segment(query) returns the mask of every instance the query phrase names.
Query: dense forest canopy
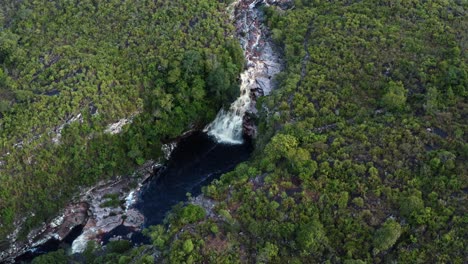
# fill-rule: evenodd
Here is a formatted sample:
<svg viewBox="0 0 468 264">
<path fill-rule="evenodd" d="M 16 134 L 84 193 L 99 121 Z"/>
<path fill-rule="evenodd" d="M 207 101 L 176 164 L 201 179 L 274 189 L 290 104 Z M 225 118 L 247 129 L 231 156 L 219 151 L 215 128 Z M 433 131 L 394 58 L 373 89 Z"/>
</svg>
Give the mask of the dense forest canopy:
<svg viewBox="0 0 468 264">
<path fill-rule="evenodd" d="M 53 216 L 76 192 L 79 186 L 91 185 L 100 180 L 128 172 L 146 160 L 160 157 L 161 143 L 178 136 L 184 131 L 201 126 L 212 120 L 221 105 L 228 104 L 238 95 L 237 78 L 243 66 L 243 55 L 239 44 L 233 36 L 233 26 L 227 23 L 226 5 L 217 1 L 197 1 L 196 5 L 188 1 L 6 1 L 0 1 L 0 238 L 0 249 L 5 245 L 3 240 L 15 226 L 14 222 L 28 215 L 21 237 L 26 235 L 29 229 Z M 108 125 L 124 118 L 129 119 L 133 123 L 124 127 L 122 133 L 114 135 L 105 132 Z"/>
<path fill-rule="evenodd" d="M 112 242 L 104 250 L 91 244 L 82 256 L 66 257 L 63 250 L 37 258 L 36 263 L 79 261 L 90 263 L 240 263 L 466 263 L 468 229 L 467 190 L 468 176 L 467 112 L 468 80 L 467 53 L 468 3 L 459 0 L 343 1 L 294 0 L 293 7 L 287 10 L 268 7 L 264 9 L 273 40 L 284 57 L 286 69 L 277 76 L 278 86 L 272 95 L 258 99 L 258 133 L 253 158 L 204 188 L 204 197 L 217 205 L 209 215 L 201 206 L 190 204 L 176 206 L 161 225 L 150 227 L 146 232 L 153 244 L 134 248 L 126 241 Z M 208 1 L 106 2 L 107 7 L 68 3 L 73 12 L 67 12 L 51 2 L 32 7 L 26 1 L 8 5 L 1 17 L 0 61 L 3 67 L 0 77 L 2 100 L 0 104 L 3 154 L 1 172 L 0 203 L 2 230 L 11 227 L 16 209 L 32 210 L 40 202 L 42 219 L 61 206 L 50 201 L 43 190 L 69 183 L 61 192 L 63 201 L 75 185 L 88 184 L 126 169 L 157 153 L 159 140 L 179 135 L 190 124 L 209 120 L 220 105 L 231 97 L 236 76 L 242 68 L 242 55 L 230 34 L 232 28 L 226 25 L 225 4 Z M 107 124 L 133 113 L 140 113 L 121 135 L 102 134 Z M 81 112 L 84 120 L 65 127 L 60 145 L 47 144 L 52 136 L 49 130 Z M 79 12 L 97 12 L 101 23 L 84 26 L 88 21 L 74 17 Z M 89 105 L 99 103 L 97 115 L 93 115 Z M 45 20 L 53 11 L 57 21 Z M 23 138 L 22 148 L 12 146 Z M 57 105 L 56 110 L 48 110 L 45 105 Z M 50 96 L 51 91 L 60 91 L 58 95 Z M 57 25 L 72 27 L 67 31 Z"/>
</svg>

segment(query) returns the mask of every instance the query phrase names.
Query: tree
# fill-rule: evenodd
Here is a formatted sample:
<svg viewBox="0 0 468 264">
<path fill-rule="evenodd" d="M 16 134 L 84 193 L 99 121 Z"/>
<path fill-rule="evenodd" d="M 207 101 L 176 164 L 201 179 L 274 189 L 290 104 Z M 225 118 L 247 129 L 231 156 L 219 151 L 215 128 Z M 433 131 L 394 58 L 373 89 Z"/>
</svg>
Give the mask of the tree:
<svg viewBox="0 0 468 264">
<path fill-rule="evenodd" d="M 68 263 L 67 258 L 63 249 L 60 249 L 60 250 L 43 255 L 36 258 L 31 262 L 34 264 L 64 264 Z"/>
<path fill-rule="evenodd" d="M 377 254 L 382 251 L 386 250 L 392 247 L 396 242 L 401 235 L 402 229 L 399 223 L 392 219 L 388 219 L 376 233 L 375 233 L 373 241 L 374 251 L 372 253 Z"/>
<path fill-rule="evenodd" d="M 185 253 L 189 253 L 193 251 L 194 247 L 193 243 L 191 239 L 186 240 L 183 244 L 183 249 Z"/>
<path fill-rule="evenodd" d="M 238 93 L 238 89 L 232 86 L 229 75 L 225 69 L 219 66 L 212 70 L 209 74 L 207 80 L 208 91 L 211 96 L 219 103 L 220 102 L 232 101 L 232 100 Z"/>
<path fill-rule="evenodd" d="M 179 217 L 181 222 L 185 224 L 188 223 L 193 223 L 200 220 L 204 218 L 206 214 L 205 210 L 201 207 L 196 205 L 190 204 L 183 208 L 178 216 Z"/>
<path fill-rule="evenodd" d="M 131 248 L 132 245 L 130 241 L 124 240 L 120 240 L 116 241 L 112 241 L 107 244 L 107 249 L 109 252 L 116 253 L 123 253 L 127 251 Z"/>
<path fill-rule="evenodd" d="M 257 263 L 271 263 L 274 258 L 277 257 L 279 249 L 278 248 L 276 245 L 269 242 L 266 242 L 265 245 L 260 251 L 257 257 Z"/>
<path fill-rule="evenodd" d="M 420 196 L 421 195 L 414 194 L 407 197 L 402 198 L 400 201 L 400 212 L 402 216 L 409 217 L 414 213 L 419 213 L 423 208 L 424 210 L 424 203 Z"/>
<path fill-rule="evenodd" d="M 188 79 L 195 75 L 195 76 L 201 73 L 203 69 L 203 63 L 201 54 L 197 51 L 193 50 L 189 50 L 191 51 L 187 51 L 184 55 L 184 58 L 182 62 L 182 67 L 185 74 L 184 78 L 187 80 Z"/>
<path fill-rule="evenodd" d="M 328 240 L 325 233 L 324 228 L 322 224 L 319 220 L 315 219 L 308 223 L 302 224 L 300 228 L 299 228 L 297 232 L 297 236 L 296 240 L 302 251 L 302 254 L 305 255 L 313 254 L 315 256 L 319 256 L 327 243 Z"/>
<path fill-rule="evenodd" d="M 1 31 L 0 34 L 0 64 L 3 63 L 9 64 L 14 58 L 13 56 L 18 48 L 17 46 L 17 42 L 19 38 L 20 37 L 14 34 L 9 31 Z"/>
<path fill-rule="evenodd" d="M 384 96 L 382 100 L 384 105 L 391 110 L 397 110 L 395 111 L 401 110 L 405 107 L 407 98 L 407 89 L 406 89 L 401 81 L 396 82 L 390 81 L 388 85 L 388 90 L 387 92 Z"/>
<path fill-rule="evenodd" d="M 439 101 L 438 103 L 439 97 L 439 93 L 436 87 L 430 86 L 426 94 L 426 102 L 425 107 L 426 111 L 430 114 L 432 114 L 436 112 L 439 106 Z"/>
<path fill-rule="evenodd" d="M 298 146 L 298 140 L 294 136 L 286 134 L 278 134 L 272 138 L 270 143 L 266 147 L 265 152 L 267 156 L 271 157 L 272 160 L 275 161 L 281 158 L 293 158 L 295 153 Z"/>
<path fill-rule="evenodd" d="M 0 100 L 0 114 L 9 111 L 10 107 L 10 103 L 8 101 L 4 100 Z"/>
</svg>

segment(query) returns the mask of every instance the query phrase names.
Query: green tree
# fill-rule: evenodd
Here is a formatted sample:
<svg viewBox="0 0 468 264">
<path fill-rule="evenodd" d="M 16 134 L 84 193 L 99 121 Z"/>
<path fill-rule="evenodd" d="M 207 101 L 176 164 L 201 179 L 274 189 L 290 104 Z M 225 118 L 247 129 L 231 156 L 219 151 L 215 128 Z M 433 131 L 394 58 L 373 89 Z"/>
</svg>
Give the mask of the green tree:
<svg viewBox="0 0 468 264">
<path fill-rule="evenodd" d="M 426 96 L 426 102 L 425 106 L 426 110 L 429 114 L 433 114 L 438 110 L 439 106 L 439 93 L 436 87 L 430 86 L 428 89 Z"/>
<path fill-rule="evenodd" d="M 396 82 L 392 81 L 391 80 L 388 84 L 387 89 L 388 89 L 387 93 L 383 96 L 382 100 L 384 105 L 391 110 L 401 110 L 405 107 L 407 98 L 407 92 L 408 92 L 401 81 Z"/>
<path fill-rule="evenodd" d="M 269 242 L 266 242 L 264 247 L 260 250 L 258 255 L 257 258 L 257 263 L 271 263 L 278 255 L 279 248 L 276 245 Z"/>
<path fill-rule="evenodd" d="M 188 254 L 189 253 L 193 251 L 194 247 L 193 243 L 191 239 L 187 239 L 183 244 L 183 248 L 184 252 Z"/>
<path fill-rule="evenodd" d="M 413 213 L 417 214 L 418 213 L 423 209 L 424 209 L 424 202 L 419 195 L 415 194 L 410 195 L 401 199 L 400 200 L 400 214 L 406 217 L 410 217 Z"/>
<path fill-rule="evenodd" d="M 315 256 L 320 256 L 322 251 L 325 247 L 328 240 L 325 233 L 322 223 L 317 220 L 313 220 L 309 222 L 301 225 L 297 232 L 296 240 L 302 251 L 302 254 L 305 255 L 313 254 Z"/>
<path fill-rule="evenodd" d="M 60 249 L 57 251 L 42 255 L 36 258 L 31 262 L 34 264 L 67 264 L 68 262 L 67 257 L 64 250 Z"/>
<path fill-rule="evenodd" d="M 0 114 L 3 113 L 8 112 L 10 108 L 10 102 L 9 102 L 5 100 L 0 100 Z"/>
<path fill-rule="evenodd" d="M 373 238 L 374 254 L 378 254 L 379 252 L 387 250 L 391 248 L 396 242 L 401 235 L 402 229 L 399 223 L 392 219 L 388 219 L 382 226 L 381 228 L 377 230 Z"/>
</svg>

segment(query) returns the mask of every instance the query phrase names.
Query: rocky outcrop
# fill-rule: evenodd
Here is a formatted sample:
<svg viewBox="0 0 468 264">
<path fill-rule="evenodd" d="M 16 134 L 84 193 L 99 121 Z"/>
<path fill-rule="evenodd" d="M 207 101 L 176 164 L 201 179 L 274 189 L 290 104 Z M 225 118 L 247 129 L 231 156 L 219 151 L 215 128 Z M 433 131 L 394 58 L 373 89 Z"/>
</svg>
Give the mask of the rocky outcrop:
<svg viewBox="0 0 468 264">
<path fill-rule="evenodd" d="M 144 222 L 144 217 L 136 210 L 131 207 L 135 200 L 134 194 L 141 188 L 143 182 L 153 175 L 154 171 L 162 165 L 153 161 L 148 161 L 135 172 L 131 175 L 108 181 L 104 181 L 91 188 L 85 189 L 68 205 L 66 206 L 58 216 L 29 233 L 26 240 L 19 240 L 18 235 L 19 229 L 6 238 L 9 240 L 9 247 L 0 252 L 0 262 L 13 263 L 15 258 L 29 251 L 34 251 L 34 249 L 50 240 L 54 240 L 63 241 L 75 227 L 83 226 L 82 234 L 74 241 L 72 247 L 75 252 L 83 251 L 88 241 L 93 240 L 99 242 L 102 235 L 120 225 L 124 225 L 138 230 Z M 133 189 L 128 186 L 135 186 Z M 21 222 L 17 226 L 22 226 Z"/>
<path fill-rule="evenodd" d="M 245 0 L 238 2 L 236 10 L 234 14 L 236 23 L 237 35 L 244 50 L 250 79 L 248 90 L 250 99 L 248 107 L 243 117 L 243 133 L 244 137 L 253 138 L 256 134 L 255 117 L 257 112 L 256 107 L 257 98 L 269 94 L 272 90 L 274 86 L 274 76 L 282 70 L 282 62 L 274 48 L 269 31 L 264 24 L 264 19 L 263 14 L 258 7 L 260 5 L 274 5 L 284 9 L 290 8 L 292 4 L 290 0 L 275 1 L 273 0 Z"/>
<path fill-rule="evenodd" d="M 83 225 L 86 223 L 89 217 L 88 211 L 89 207 L 87 203 L 83 202 L 71 203 L 63 210 L 61 214 L 49 222 L 44 224 L 40 227 L 31 231 L 28 235 L 26 240 L 18 240 L 17 236 L 19 232 L 15 232 L 8 237 L 10 244 L 9 248 L 0 253 L 0 262 L 14 262 L 14 258 L 25 253 L 29 250 L 45 243 L 51 239 L 61 241 L 67 237 L 75 227 Z"/>
<path fill-rule="evenodd" d="M 244 115 L 243 120 L 243 131 L 244 137 L 250 138 L 254 138 L 256 137 L 257 129 L 256 131 L 255 121 L 256 117 L 255 114 L 248 112 Z"/>
<path fill-rule="evenodd" d="M 144 221 L 143 215 L 138 210 L 131 208 L 136 198 L 135 195 L 139 190 L 145 181 L 154 174 L 155 169 L 159 168 L 161 165 L 152 161 L 148 161 L 133 174 L 132 177 L 126 177 L 115 181 L 100 185 L 89 190 L 82 194 L 79 200 L 84 201 L 89 205 L 89 218 L 84 227 L 81 235 L 73 241 L 72 248 L 72 253 L 78 253 L 83 251 L 86 247 L 87 242 L 93 240 L 99 243 L 102 236 L 117 227 L 123 225 L 131 228 L 136 231 L 140 229 Z M 128 187 L 132 185 L 137 185 L 132 190 Z"/>
</svg>

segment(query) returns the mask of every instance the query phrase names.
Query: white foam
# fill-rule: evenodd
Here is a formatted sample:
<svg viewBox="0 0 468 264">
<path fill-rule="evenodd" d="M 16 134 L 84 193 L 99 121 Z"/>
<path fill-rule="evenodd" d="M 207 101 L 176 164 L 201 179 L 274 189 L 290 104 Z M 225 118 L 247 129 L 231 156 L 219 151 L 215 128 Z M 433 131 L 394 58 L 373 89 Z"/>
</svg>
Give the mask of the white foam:
<svg viewBox="0 0 468 264">
<path fill-rule="evenodd" d="M 214 121 L 205 129 L 209 135 L 214 136 L 219 143 L 232 144 L 243 144 L 243 139 L 242 135 L 243 129 L 243 117 L 245 113 L 249 108 L 251 103 L 250 92 L 250 88 L 255 79 L 255 67 L 250 67 L 241 74 L 241 87 L 240 85 L 241 96 L 233 103 L 228 111 L 221 109 Z"/>
<path fill-rule="evenodd" d="M 126 209 L 124 210 L 128 210 L 130 206 L 134 204 L 136 200 L 135 193 L 135 191 L 131 191 L 125 199 L 125 207 Z"/>
<path fill-rule="evenodd" d="M 248 34 L 239 39 L 244 50 L 244 55 L 247 60 L 247 69 L 241 73 L 240 97 L 231 105 L 228 111 L 221 109 L 213 122 L 206 127 L 204 131 L 215 138 L 219 143 L 230 144 L 243 144 L 243 117 L 247 111 L 255 111 L 253 103 L 251 99 L 251 90 L 260 88 L 265 96 L 271 92 L 271 83 L 272 77 L 280 71 L 280 64 L 278 58 L 275 56 L 270 44 L 262 31 L 262 27 L 255 26 L 258 22 L 258 18 L 255 10 L 255 6 L 260 3 L 266 3 L 262 0 L 255 0 L 249 5 L 247 13 L 240 19 L 243 25 L 238 25 L 238 28 L 250 30 Z"/>
<path fill-rule="evenodd" d="M 89 239 L 87 233 L 88 232 L 84 232 L 74 240 L 71 247 L 71 252 L 72 254 L 81 253 L 85 250 L 89 241 Z"/>
</svg>

